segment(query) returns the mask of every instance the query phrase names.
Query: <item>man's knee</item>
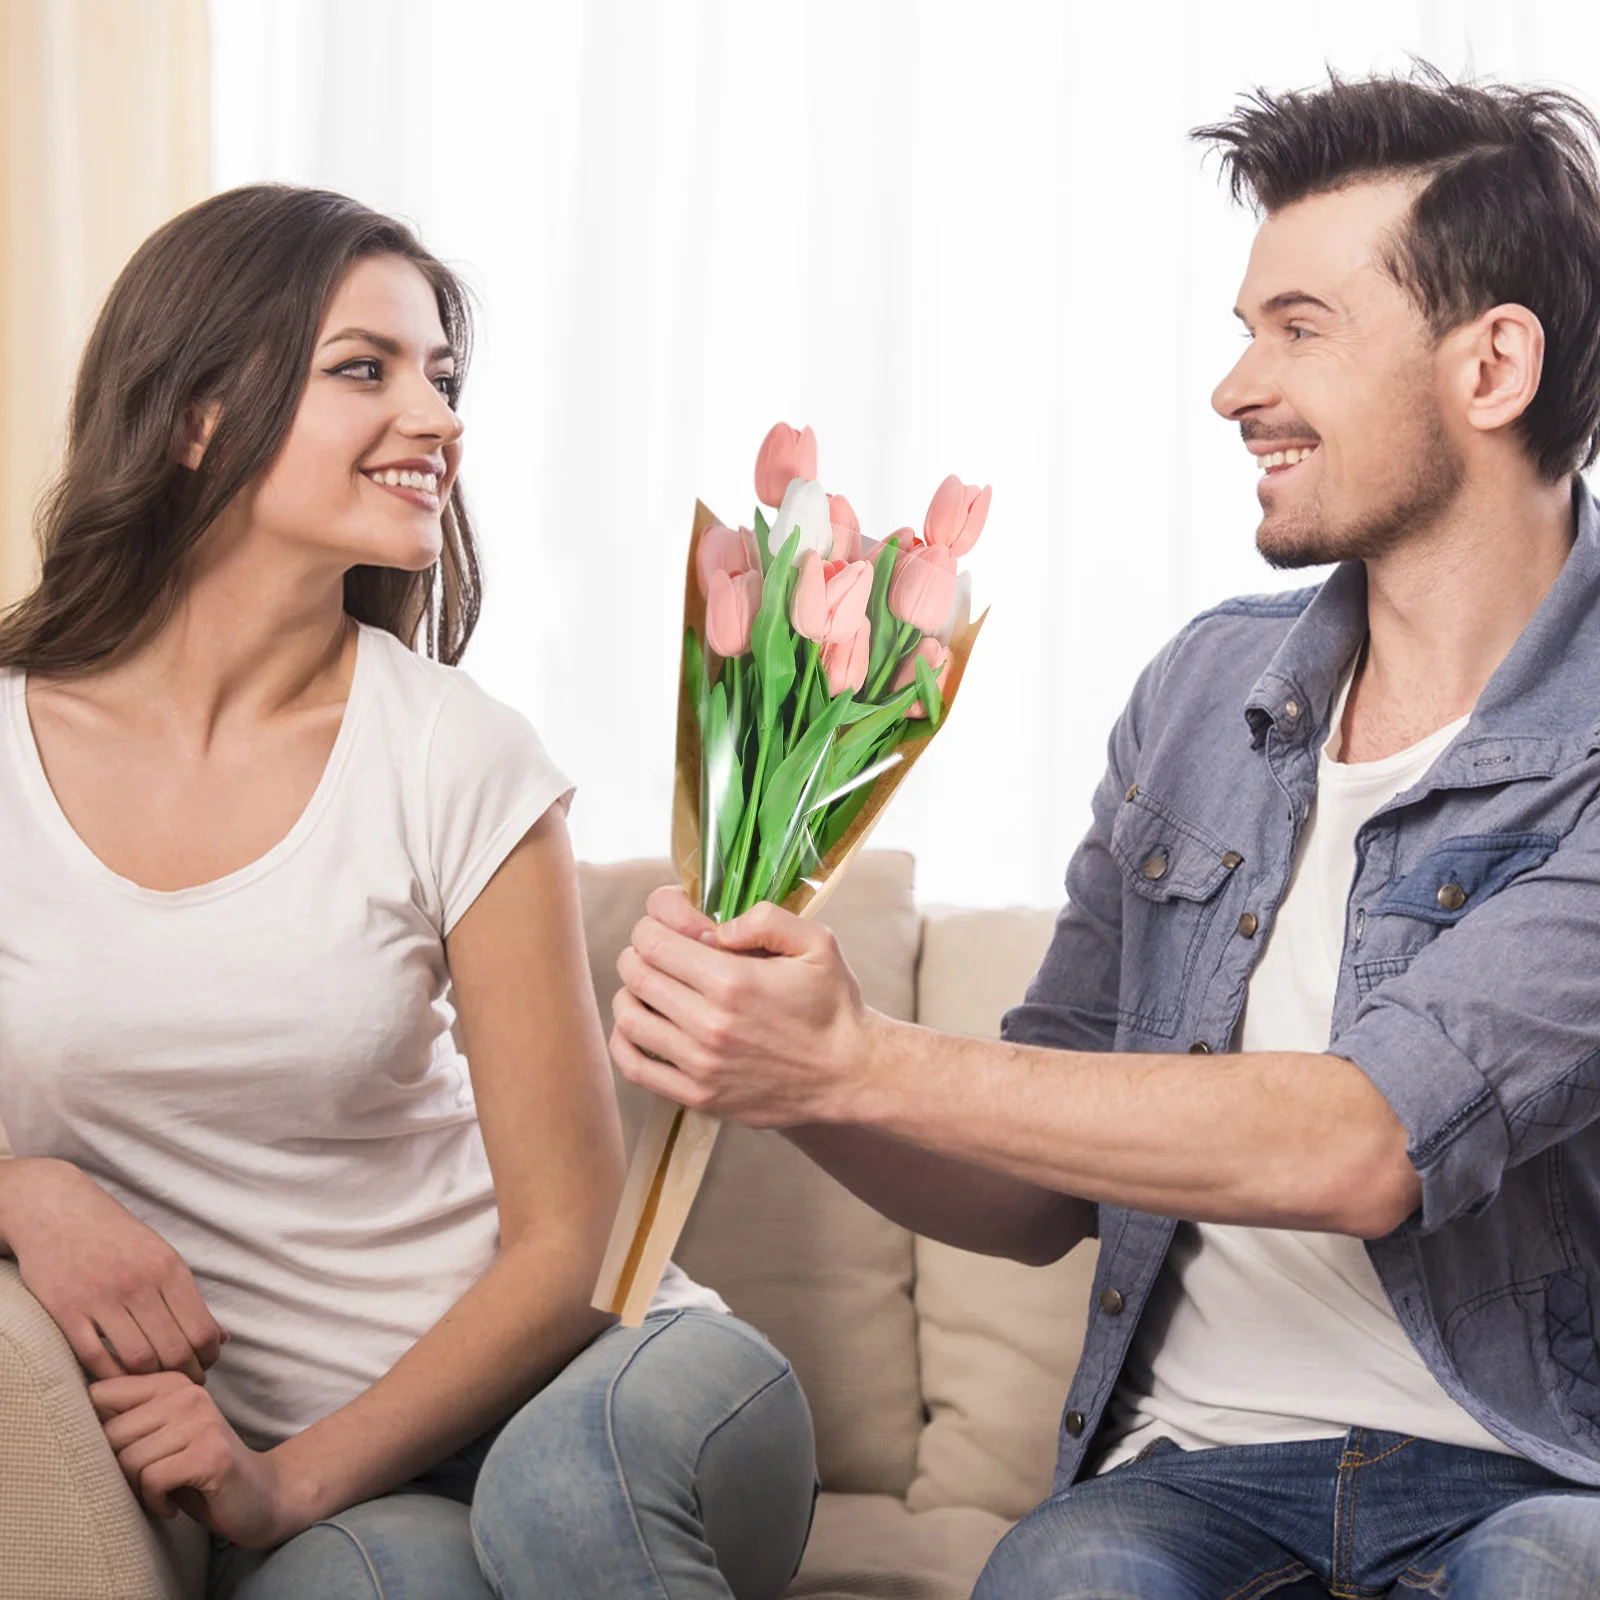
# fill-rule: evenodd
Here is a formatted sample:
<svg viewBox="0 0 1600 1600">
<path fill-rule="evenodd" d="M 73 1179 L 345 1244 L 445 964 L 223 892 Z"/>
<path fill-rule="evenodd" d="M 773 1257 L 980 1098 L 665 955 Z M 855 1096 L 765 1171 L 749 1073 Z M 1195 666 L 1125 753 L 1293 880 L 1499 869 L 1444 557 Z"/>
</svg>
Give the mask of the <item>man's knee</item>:
<svg viewBox="0 0 1600 1600">
<path fill-rule="evenodd" d="M 1469 1600 L 1503 1600 L 1506 1595 L 1530 1595 L 1539 1600 L 1592 1600 L 1600 1591 L 1600 1493 L 1532 1495 L 1491 1515 L 1462 1540 L 1454 1557 L 1445 1564 L 1450 1594 Z"/>
</svg>

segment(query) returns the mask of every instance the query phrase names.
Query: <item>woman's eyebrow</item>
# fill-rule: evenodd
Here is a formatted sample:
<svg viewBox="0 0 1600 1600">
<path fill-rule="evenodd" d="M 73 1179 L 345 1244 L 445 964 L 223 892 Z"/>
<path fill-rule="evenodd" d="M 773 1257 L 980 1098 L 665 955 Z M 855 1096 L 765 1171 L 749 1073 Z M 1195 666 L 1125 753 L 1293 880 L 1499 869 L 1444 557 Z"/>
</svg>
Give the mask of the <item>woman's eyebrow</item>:
<svg viewBox="0 0 1600 1600">
<path fill-rule="evenodd" d="M 398 357 L 403 353 L 402 343 L 387 336 L 378 334 L 366 329 L 352 327 L 342 330 L 326 339 L 319 348 L 324 348 L 340 342 L 351 341 L 366 342 L 389 356 Z M 446 344 L 435 347 L 428 355 L 429 362 L 455 357 L 455 350 Z"/>
</svg>

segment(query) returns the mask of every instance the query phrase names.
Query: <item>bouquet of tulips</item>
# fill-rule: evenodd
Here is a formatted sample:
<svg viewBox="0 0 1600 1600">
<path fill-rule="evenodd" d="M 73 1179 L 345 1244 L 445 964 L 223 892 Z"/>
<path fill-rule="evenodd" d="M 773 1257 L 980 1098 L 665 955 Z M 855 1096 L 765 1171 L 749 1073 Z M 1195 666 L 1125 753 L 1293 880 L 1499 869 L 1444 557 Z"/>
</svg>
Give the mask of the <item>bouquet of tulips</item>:
<svg viewBox="0 0 1600 1600">
<path fill-rule="evenodd" d="M 818 481 L 814 433 L 777 424 L 757 454 L 757 498 L 774 511 L 770 523 L 758 506 L 751 528 L 724 526 L 697 504 L 686 577 L 673 842 L 680 882 L 704 912 L 721 922 L 769 900 L 805 916 L 814 915 L 952 705 L 983 618 L 970 620 L 970 581 L 957 565 L 981 534 L 992 494 L 947 476 L 931 499 L 920 538 L 907 526 L 875 545 L 863 540 L 857 517 L 843 495 L 826 495 Z M 642 1320 L 694 1199 L 719 1126 L 715 1118 L 659 1102 L 637 1146 L 594 1302 L 632 1325 Z"/>
</svg>

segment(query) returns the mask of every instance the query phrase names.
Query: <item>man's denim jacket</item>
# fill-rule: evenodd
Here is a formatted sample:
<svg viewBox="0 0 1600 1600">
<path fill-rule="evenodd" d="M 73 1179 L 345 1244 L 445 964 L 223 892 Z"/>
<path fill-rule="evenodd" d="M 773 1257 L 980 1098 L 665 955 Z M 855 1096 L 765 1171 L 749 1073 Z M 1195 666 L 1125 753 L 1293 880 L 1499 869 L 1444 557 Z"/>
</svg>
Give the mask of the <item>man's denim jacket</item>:
<svg viewBox="0 0 1600 1600">
<path fill-rule="evenodd" d="M 1550 1469 L 1590 1485 L 1600 1478 L 1600 913 L 1600 510 L 1580 486 L 1577 541 L 1549 594 L 1484 690 L 1468 723 L 1418 784 L 1378 811 L 1358 832 L 1328 1053 L 1354 1062 L 1378 1086 L 1404 1125 L 1423 1193 L 1419 1211 L 1368 1251 L 1397 1317 L 1442 1387 L 1501 1440 Z M 1195 619 L 1145 670 L 1109 741 L 1109 771 L 1095 794 L 1093 826 L 1068 867 L 1066 903 L 1042 968 L 1003 1028 L 1008 1040 L 1080 1051 L 1228 1051 L 1315 793 L 1317 762 L 1338 684 L 1365 635 L 1365 570 L 1350 562 L 1313 590 L 1230 602 Z M 1087 1338 L 1063 1417 L 1056 1488 L 1079 1474 L 1174 1232 L 1174 1221 L 1105 1204 L 1097 1209 L 1101 1246 Z"/>
</svg>

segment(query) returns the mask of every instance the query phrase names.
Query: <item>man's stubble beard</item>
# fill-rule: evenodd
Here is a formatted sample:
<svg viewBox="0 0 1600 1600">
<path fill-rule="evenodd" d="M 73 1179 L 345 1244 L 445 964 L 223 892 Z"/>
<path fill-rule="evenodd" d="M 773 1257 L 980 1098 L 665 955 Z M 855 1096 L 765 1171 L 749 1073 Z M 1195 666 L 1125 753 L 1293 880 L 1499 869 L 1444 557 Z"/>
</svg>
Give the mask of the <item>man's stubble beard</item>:
<svg viewBox="0 0 1600 1600">
<path fill-rule="evenodd" d="M 1436 523 L 1455 501 L 1465 478 L 1465 463 L 1445 429 L 1436 404 L 1428 394 L 1423 412 L 1426 422 L 1411 450 L 1411 470 L 1403 481 L 1387 493 L 1383 502 L 1365 508 L 1353 521 L 1342 527 L 1328 527 L 1315 501 L 1280 524 L 1265 518 L 1257 534 L 1257 549 L 1272 568 L 1286 570 L 1379 558 Z"/>
</svg>

